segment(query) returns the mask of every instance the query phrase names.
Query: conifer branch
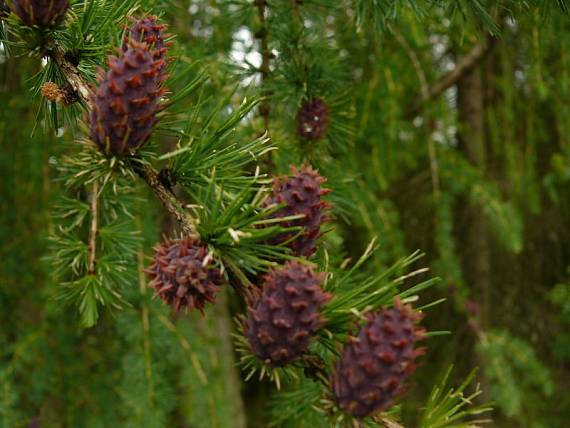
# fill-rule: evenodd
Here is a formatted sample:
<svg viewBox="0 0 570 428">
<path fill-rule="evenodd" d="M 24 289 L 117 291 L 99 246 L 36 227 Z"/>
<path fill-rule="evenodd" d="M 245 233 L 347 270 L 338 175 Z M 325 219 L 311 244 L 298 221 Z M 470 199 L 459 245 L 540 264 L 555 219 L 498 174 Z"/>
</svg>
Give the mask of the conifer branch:
<svg viewBox="0 0 570 428">
<path fill-rule="evenodd" d="M 161 181 L 158 173 L 151 165 L 132 162 L 131 165 L 134 171 L 145 181 L 162 204 L 176 219 L 180 224 L 184 234 L 188 236 L 196 234 L 196 229 L 194 225 L 194 220 L 188 212 L 184 208 L 182 203 Z"/>
<path fill-rule="evenodd" d="M 140 295 L 142 296 L 141 315 L 143 334 L 143 347 L 145 366 L 145 376 L 149 384 L 149 400 L 154 403 L 155 399 L 152 363 L 152 357 L 150 331 L 150 317 L 148 301 L 146 299 L 147 289 L 148 289 L 144 267 L 144 249 L 141 245 L 137 252 L 138 275 Z"/>
<path fill-rule="evenodd" d="M 298 0 L 290 0 L 290 2 L 294 19 L 297 24 L 302 25 L 302 17 L 300 12 L 299 5 L 303 3 L 302 2 Z"/>
<path fill-rule="evenodd" d="M 384 417 L 379 417 L 379 422 L 381 422 L 385 428 L 404 428 L 404 426 L 391 419 Z"/>
<path fill-rule="evenodd" d="M 68 82 L 73 89 L 75 91 L 81 96 L 89 108 L 91 108 L 90 93 L 91 95 L 91 86 L 84 78 L 76 66 L 66 58 L 66 55 L 62 47 L 56 44 L 50 52 L 50 56 L 64 74 Z"/>
<path fill-rule="evenodd" d="M 424 93 L 413 102 L 408 108 L 405 113 L 405 117 L 412 118 L 420 112 L 424 105 L 436 98 L 462 78 L 466 74 L 476 67 L 485 57 L 489 53 L 493 46 L 493 37 L 489 36 L 486 43 L 479 43 L 472 48 L 456 65 L 451 71 L 439 78 L 437 82 Z"/>
<path fill-rule="evenodd" d="M 88 248 L 88 268 L 87 273 L 93 275 L 96 271 L 96 249 L 98 229 L 98 202 L 99 184 L 97 180 L 95 180 L 92 185 L 90 207 L 91 222 L 90 226 Z"/>
<path fill-rule="evenodd" d="M 149 186 L 155 195 L 161 202 L 166 209 L 177 219 L 186 235 L 195 235 L 195 229 L 192 218 L 187 211 L 183 208 L 182 204 L 170 190 L 162 183 L 156 170 L 147 164 L 131 163 L 133 169 Z M 65 56 L 65 53 L 61 47 L 57 45 L 51 50 L 51 57 L 57 64 L 65 75 L 72 88 L 78 92 L 87 104 L 88 108 L 92 108 L 92 104 L 90 100 L 91 88 L 89 84 L 81 74 L 75 65 L 70 62 Z"/>
</svg>

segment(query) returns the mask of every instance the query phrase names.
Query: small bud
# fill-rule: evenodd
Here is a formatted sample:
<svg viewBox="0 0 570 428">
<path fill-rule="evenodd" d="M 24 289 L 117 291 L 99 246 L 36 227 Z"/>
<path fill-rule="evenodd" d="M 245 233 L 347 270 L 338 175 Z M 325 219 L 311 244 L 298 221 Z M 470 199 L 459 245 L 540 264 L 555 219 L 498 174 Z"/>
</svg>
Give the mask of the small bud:
<svg viewBox="0 0 570 428">
<path fill-rule="evenodd" d="M 329 109 L 324 100 L 318 97 L 315 97 L 311 99 L 304 101 L 297 113 L 297 133 L 300 138 L 309 141 L 316 141 L 324 138 L 327 132 L 329 123 Z"/>
<path fill-rule="evenodd" d="M 53 82 L 47 82 L 42 85 L 41 90 L 41 95 L 49 101 L 58 103 L 62 104 L 66 106 L 70 105 L 78 101 L 79 99 L 77 92 L 70 87 L 63 88 Z"/>
</svg>

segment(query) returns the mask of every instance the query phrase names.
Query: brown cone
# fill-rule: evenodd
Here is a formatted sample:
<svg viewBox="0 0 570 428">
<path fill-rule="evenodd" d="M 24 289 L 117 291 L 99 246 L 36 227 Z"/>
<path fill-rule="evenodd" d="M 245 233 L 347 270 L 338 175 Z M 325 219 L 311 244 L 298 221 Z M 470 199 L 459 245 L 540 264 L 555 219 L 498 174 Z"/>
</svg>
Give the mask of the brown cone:
<svg viewBox="0 0 570 428">
<path fill-rule="evenodd" d="M 323 324 L 323 319 L 319 312 L 321 306 L 330 299 L 330 295 L 322 291 L 321 286 L 326 275 L 315 273 L 312 268 L 298 262 L 289 262 L 282 267 L 269 272 L 265 277 L 261 296 L 248 311 L 248 317 L 246 325 L 246 337 L 254 354 L 266 363 L 276 366 L 282 366 L 300 357 L 310 344 L 311 337 Z"/>
<path fill-rule="evenodd" d="M 425 337 L 425 331 L 417 326 L 417 322 L 422 318 L 421 314 L 414 311 L 410 305 L 403 305 L 397 299 L 394 308 L 388 309 L 384 308 L 379 312 L 368 316 L 368 322 L 360 331 L 356 337 L 350 337 L 337 364 L 333 380 L 333 391 L 335 399 L 344 411 L 356 417 L 365 417 L 385 409 L 391 405 L 396 397 L 404 391 L 405 382 L 415 368 L 414 359 L 425 352 L 423 348 L 414 349 L 415 343 Z"/>
<path fill-rule="evenodd" d="M 208 250 L 203 244 L 191 237 L 175 240 L 168 240 L 155 247 L 155 253 L 153 262 L 147 271 L 151 279 L 149 286 L 155 289 L 158 296 L 177 311 L 183 308 L 191 310 L 195 308 L 202 312 L 207 302 L 214 302 L 215 296 L 224 280 L 221 273 L 212 260 L 207 260 Z"/>
<path fill-rule="evenodd" d="M 93 106 L 90 116 L 90 137 L 104 154 L 125 155 L 132 154 L 142 147 L 151 136 L 156 120 L 156 115 L 160 108 L 159 101 L 160 97 L 164 92 L 159 86 L 157 79 L 159 72 L 157 65 L 148 49 L 147 45 L 131 41 L 130 47 L 119 57 L 109 57 L 109 71 L 101 77 L 99 86 L 92 100 Z"/>
<path fill-rule="evenodd" d="M 321 187 L 326 180 L 308 165 L 298 169 L 291 165 L 292 175 L 275 178 L 273 185 L 273 194 L 266 203 L 267 205 L 274 204 L 285 205 L 273 215 L 278 218 L 299 215 L 305 215 L 301 218 L 280 223 L 285 227 L 302 227 L 301 232 L 289 245 L 295 256 L 311 256 L 316 250 L 317 240 L 320 236 L 321 225 L 328 220 L 327 211 L 330 205 L 321 198 L 330 191 Z M 296 233 L 292 232 L 280 235 L 272 240 L 272 244 L 279 244 L 292 238 Z"/>
</svg>

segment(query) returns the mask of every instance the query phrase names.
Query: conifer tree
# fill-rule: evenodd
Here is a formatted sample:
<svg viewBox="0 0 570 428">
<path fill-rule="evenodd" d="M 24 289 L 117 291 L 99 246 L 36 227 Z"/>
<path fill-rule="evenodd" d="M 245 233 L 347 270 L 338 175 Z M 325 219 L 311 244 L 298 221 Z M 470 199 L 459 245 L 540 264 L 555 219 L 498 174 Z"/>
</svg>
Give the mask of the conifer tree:
<svg viewBox="0 0 570 428">
<path fill-rule="evenodd" d="M 551 378 L 530 345 L 490 323 L 489 243 L 492 235 L 510 255 L 523 251 L 522 188 L 535 174 L 530 165 L 506 199 L 500 186 L 489 179 L 497 159 L 486 160 L 484 148 L 485 125 L 476 114 L 484 99 L 473 97 L 474 69 L 489 57 L 502 32 L 531 15 L 567 28 L 567 2 L 406 1 L 239 0 L 230 2 L 135 0 L 74 0 L 66 1 L 11 0 L 2 8 L 0 40 L 5 61 L 18 63 L 26 81 L 35 118 L 34 134 L 49 144 L 43 160 L 56 187 L 44 260 L 50 282 L 44 328 L 24 332 L 3 356 L 0 419 L 7 426 L 239 426 L 255 426 L 271 426 L 400 427 L 413 423 L 422 428 L 475 426 L 487 422 L 490 409 L 470 370 L 463 381 L 453 376 L 447 359 L 442 378 L 423 375 L 425 397 L 414 396 L 413 372 L 448 339 L 451 322 L 425 330 L 422 323 L 448 306 L 470 322 L 481 361 L 491 360 L 512 371 L 532 370 L 535 379 L 525 380 L 516 397 L 504 397 L 499 405 L 507 416 L 517 415 L 528 389 L 547 397 L 553 390 Z M 428 191 L 420 176 L 417 199 L 433 193 L 435 269 L 444 281 L 426 272 L 420 251 L 407 255 L 401 232 L 389 225 L 399 221 L 397 203 L 386 196 L 392 183 L 414 162 L 428 163 Z M 454 39 L 441 42 L 456 58 L 452 72 L 428 87 L 434 77 L 424 69 L 413 44 L 425 42 L 421 21 L 438 29 L 466 27 L 474 46 L 468 51 Z M 34 365 L 33 357 L 17 359 L 27 346 L 44 353 L 47 359 L 69 362 L 84 339 L 94 346 L 52 384 L 64 398 L 62 414 L 50 406 L 43 381 L 59 365 L 46 363 L 36 379 L 21 374 Z M 466 128 L 457 131 L 458 149 L 450 148 L 449 126 L 435 123 L 439 106 L 430 102 L 457 83 L 457 112 Z M 397 48 L 409 59 L 401 78 L 420 81 L 419 95 L 406 94 L 407 105 L 392 106 L 399 64 L 389 64 L 380 78 L 375 66 Z M 368 135 L 367 120 L 381 102 L 385 155 Z M 472 262 L 465 270 L 454 249 L 466 238 L 476 241 Z M 483 383 L 498 397 L 506 390 L 491 363 Z M 256 383 L 256 400 L 241 406 L 240 381 Z M 465 237 L 454 237 L 452 217 L 471 220 Z M 397 133 L 411 147 L 389 154 Z M 548 181 L 553 194 L 559 194 L 561 177 L 552 172 Z M 73 379 L 73 371 L 89 380 L 87 389 Z M 503 155 L 512 166 L 519 155 L 506 149 Z M 353 95 L 350 84 L 371 78 Z M 209 40 L 202 45 L 186 43 L 191 36 Z M 419 408 L 406 417 L 408 399 Z M 440 142 L 432 127 L 444 126 Z M 508 362 L 507 353 L 528 355 Z M 500 120 L 501 112 L 491 111 L 491 120 Z M 23 376 L 29 392 L 18 389 Z M 450 376 L 459 386 L 449 389 Z M 475 208 L 484 214 L 472 220 Z"/>
</svg>

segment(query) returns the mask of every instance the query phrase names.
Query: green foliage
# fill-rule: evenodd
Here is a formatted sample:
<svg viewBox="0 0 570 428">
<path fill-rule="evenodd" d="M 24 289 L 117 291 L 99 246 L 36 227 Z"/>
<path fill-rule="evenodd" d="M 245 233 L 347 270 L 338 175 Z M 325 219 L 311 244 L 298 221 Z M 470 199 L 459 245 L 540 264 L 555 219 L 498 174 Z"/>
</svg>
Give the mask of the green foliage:
<svg viewBox="0 0 570 428">
<path fill-rule="evenodd" d="M 172 399 L 176 394 L 177 379 L 173 375 L 176 371 L 178 363 L 176 358 L 179 345 L 159 321 L 164 311 L 159 302 L 150 302 L 149 297 L 150 293 L 145 293 L 142 297 L 139 308 L 130 308 L 122 311 L 117 320 L 118 326 L 118 331 L 122 338 L 122 346 L 127 350 L 122 357 L 122 378 L 119 388 L 119 393 L 122 399 L 123 405 L 122 411 L 125 427 L 138 427 L 143 426 L 151 428 L 166 426 L 169 414 L 175 409 L 176 401 Z"/>
<path fill-rule="evenodd" d="M 63 195 L 55 211 L 55 216 L 61 224 L 51 237 L 51 253 L 47 260 L 54 266 L 54 273 L 61 283 L 58 299 L 66 303 L 77 307 L 83 324 L 87 327 L 93 326 L 99 317 L 99 306 L 105 306 L 111 309 L 119 309 L 125 305 L 120 291 L 129 287 L 135 277 L 129 269 L 134 260 L 140 240 L 130 210 L 134 201 L 132 190 L 115 182 L 110 184 L 111 171 L 104 171 L 102 180 L 95 174 L 89 174 L 90 170 L 82 170 L 74 174 L 69 165 L 80 166 L 82 161 L 74 164 L 62 164 L 60 170 L 70 196 Z M 92 152 L 91 160 L 99 158 L 98 154 Z"/>
<path fill-rule="evenodd" d="M 567 326 L 570 325 L 570 281 L 557 284 L 549 293 L 548 297 L 551 302 L 559 308 L 560 312 L 559 316 L 563 326 Z M 558 359 L 563 361 L 570 359 L 570 334 L 567 328 L 565 328 L 557 335 L 556 342 L 554 346 L 554 352 Z"/>
<path fill-rule="evenodd" d="M 477 384 L 473 393 L 466 394 L 466 389 L 471 386 L 474 381 L 476 372 L 472 371 L 458 388 L 448 387 L 448 381 L 454 366 L 450 366 L 446 371 L 440 383 L 436 384 L 433 389 L 423 410 L 419 427 L 424 428 L 467 428 L 475 426 L 479 424 L 492 422 L 492 420 L 481 418 L 482 414 L 490 412 L 492 409 L 489 404 L 478 405 L 474 405 L 475 400 L 482 392 Z"/>
<path fill-rule="evenodd" d="M 236 425 L 243 425 L 243 410 L 239 401 L 234 394 L 239 380 L 236 367 L 232 358 L 228 358 L 231 354 L 231 344 L 221 332 L 226 333 L 231 327 L 231 321 L 220 307 L 216 306 L 206 311 L 206 317 L 202 318 L 195 315 L 189 319 L 180 319 L 173 331 L 178 339 L 177 345 L 183 356 L 179 360 L 184 361 L 179 382 L 186 392 L 182 399 L 183 407 L 182 413 L 191 425 L 198 428 L 221 427 Z M 167 317 L 161 317 L 160 321 L 168 325 Z"/>
<path fill-rule="evenodd" d="M 464 280 L 460 261 L 458 260 L 453 227 L 453 210 L 455 206 L 453 195 L 444 192 L 437 201 L 435 209 L 436 215 L 436 232 L 435 236 L 439 257 L 434 263 L 434 270 L 443 277 L 446 285 L 454 287 L 459 290 L 460 300 L 465 299 L 468 291 Z"/>
<path fill-rule="evenodd" d="M 357 314 L 366 311 L 374 311 L 383 306 L 391 306 L 396 295 L 398 295 L 404 299 L 417 300 L 417 293 L 435 284 L 439 279 L 433 278 L 421 281 L 405 290 L 400 289 L 405 282 L 416 276 L 426 272 L 426 269 L 419 269 L 409 273 L 408 268 L 422 256 L 418 252 L 399 260 L 391 266 L 383 270 L 381 274 L 373 275 L 360 273 L 362 266 L 370 257 L 374 249 L 375 242 L 371 242 L 367 250 L 359 260 L 346 270 L 333 271 L 332 275 L 325 285 L 325 289 L 333 294 L 334 298 L 323 308 L 323 314 L 327 320 L 327 324 L 325 328 L 331 332 L 333 337 L 341 338 L 352 329 L 351 319 Z"/>
<path fill-rule="evenodd" d="M 238 142 L 236 136 L 236 127 L 241 124 L 259 103 L 258 99 L 250 100 L 245 99 L 235 110 L 229 105 L 229 99 L 224 99 L 203 121 L 197 110 L 189 118 L 187 125 L 188 130 L 200 131 L 197 135 L 191 136 L 174 150 L 161 156 L 160 159 L 172 159 L 171 168 L 180 184 L 194 197 L 204 188 L 210 185 L 212 173 L 216 175 L 216 182 L 228 191 L 238 192 L 249 185 L 253 178 L 246 168 L 251 164 L 260 160 L 266 154 L 275 149 L 274 145 L 270 144 L 267 136 L 262 136 L 249 142 Z M 221 117 L 220 123 L 216 125 L 214 121 Z M 229 110 L 231 114 L 224 114 L 224 110 Z"/>
<path fill-rule="evenodd" d="M 468 194 L 471 203 L 477 206 L 489 220 L 502 244 L 509 250 L 515 253 L 521 252 L 523 247 L 522 236 L 522 219 L 512 203 L 503 200 L 499 189 L 494 183 L 486 181 L 481 172 L 472 166 L 465 160 L 449 152 L 448 156 L 440 159 L 442 166 L 442 178 L 453 193 Z"/>
<path fill-rule="evenodd" d="M 552 395 L 554 386 L 550 371 L 538 358 L 532 346 L 523 340 L 512 336 L 508 332 L 491 330 L 480 344 L 481 354 L 486 361 L 485 370 L 486 377 L 490 383 L 497 406 L 501 408 L 507 416 L 514 417 L 521 421 L 527 420 L 529 410 L 524 404 L 536 400 L 543 400 Z"/>
<path fill-rule="evenodd" d="M 274 396 L 270 407 L 272 426 L 285 428 L 288 427 L 308 428 L 309 427 L 322 428 L 330 426 L 328 422 L 319 409 L 319 405 L 323 392 L 322 384 L 308 379 L 303 379 L 293 383 L 290 389 L 280 392 Z"/>
<path fill-rule="evenodd" d="M 196 205 L 194 209 L 196 220 L 196 228 L 203 241 L 212 247 L 221 261 L 226 268 L 244 279 L 246 274 L 253 274 L 265 271 L 270 266 L 274 266 L 276 261 L 282 261 L 292 257 L 286 245 L 288 241 L 280 245 L 270 245 L 268 241 L 286 230 L 298 231 L 294 228 L 286 229 L 278 224 L 284 221 L 293 220 L 295 216 L 271 219 L 270 214 L 280 207 L 271 208 L 263 206 L 268 195 L 266 190 L 258 186 L 256 177 L 249 183 L 244 183 L 242 190 L 238 193 L 227 192 L 222 183 L 218 185 L 214 169 L 209 185 L 196 195 Z"/>
</svg>

